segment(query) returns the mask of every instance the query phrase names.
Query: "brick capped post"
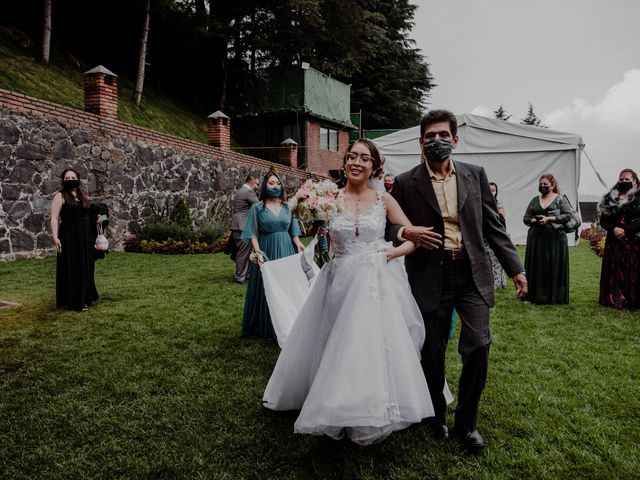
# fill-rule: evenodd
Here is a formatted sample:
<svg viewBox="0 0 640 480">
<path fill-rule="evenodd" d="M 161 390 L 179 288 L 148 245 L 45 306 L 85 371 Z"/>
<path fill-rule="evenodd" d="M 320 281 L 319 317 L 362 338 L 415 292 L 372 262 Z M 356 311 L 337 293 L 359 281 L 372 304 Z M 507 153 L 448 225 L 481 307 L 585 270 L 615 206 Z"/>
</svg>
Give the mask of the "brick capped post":
<svg viewBox="0 0 640 480">
<path fill-rule="evenodd" d="M 207 137 L 209 145 L 225 150 L 230 150 L 230 118 L 220 111 L 217 111 L 207 117 Z"/>
<path fill-rule="evenodd" d="M 292 138 L 288 138 L 280 144 L 280 154 L 279 156 L 281 163 L 291 166 L 293 168 L 297 168 L 298 149 L 298 145 Z"/>
<path fill-rule="evenodd" d="M 116 75 L 101 65 L 84 73 L 84 93 L 85 111 L 109 118 L 117 119 L 118 115 L 118 96 L 117 75 Z"/>
</svg>

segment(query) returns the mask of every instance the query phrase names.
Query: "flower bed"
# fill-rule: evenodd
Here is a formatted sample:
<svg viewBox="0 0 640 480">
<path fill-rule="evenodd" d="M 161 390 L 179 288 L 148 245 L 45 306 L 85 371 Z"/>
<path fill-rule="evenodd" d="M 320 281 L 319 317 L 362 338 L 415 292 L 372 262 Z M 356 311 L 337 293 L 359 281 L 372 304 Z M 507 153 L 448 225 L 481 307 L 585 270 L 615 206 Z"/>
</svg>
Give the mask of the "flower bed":
<svg viewBox="0 0 640 480">
<path fill-rule="evenodd" d="M 590 247 L 595 253 L 601 257 L 604 255 L 605 244 L 606 240 L 606 231 L 600 228 L 594 227 L 582 229 L 580 236 L 589 242 Z"/>
<path fill-rule="evenodd" d="M 161 241 L 151 240 L 141 240 L 135 236 L 129 236 L 124 239 L 124 250 L 128 252 L 165 254 L 191 254 L 216 253 L 225 250 L 230 235 L 228 231 L 220 237 L 213 243 L 209 243 L 197 241 L 185 241 L 169 239 Z"/>
</svg>

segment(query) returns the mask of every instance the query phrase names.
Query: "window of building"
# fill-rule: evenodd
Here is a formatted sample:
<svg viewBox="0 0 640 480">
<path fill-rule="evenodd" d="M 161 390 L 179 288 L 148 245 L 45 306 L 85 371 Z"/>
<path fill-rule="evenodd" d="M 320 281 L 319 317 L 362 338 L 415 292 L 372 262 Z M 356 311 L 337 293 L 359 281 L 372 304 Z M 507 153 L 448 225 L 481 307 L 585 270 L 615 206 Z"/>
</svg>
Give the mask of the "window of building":
<svg viewBox="0 0 640 480">
<path fill-rule="evenodd" d="M 338 130 L 321 127 L 320 130 L 320 148 L 324 150 L 334 151 L 338 151 Z"/>
</svg>

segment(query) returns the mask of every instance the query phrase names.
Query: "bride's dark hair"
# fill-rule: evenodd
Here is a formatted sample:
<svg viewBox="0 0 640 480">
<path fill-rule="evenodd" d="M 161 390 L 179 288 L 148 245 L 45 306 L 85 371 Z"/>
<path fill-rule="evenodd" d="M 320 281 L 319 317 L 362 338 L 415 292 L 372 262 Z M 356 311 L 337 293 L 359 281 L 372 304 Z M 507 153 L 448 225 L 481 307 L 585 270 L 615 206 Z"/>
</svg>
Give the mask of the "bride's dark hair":
<svg viewBox="0 0 640 480">
<path fill-rule="evenodd" d="M 382 158 L 377 147 L 371 140 L 364 138 L 360 138 L 352 143 L 347 149 L 344 156 L 343 161 L 343 171 L 346 164 L 347 156 L 351 151 L 354 145 L 360 143 L 364 145 L 369 149 L 371 157 L 373 158 L 372 173 L 372 178 L 378 179 L 382 178 L 384 173 L 383 164 Z"/>
</svg>

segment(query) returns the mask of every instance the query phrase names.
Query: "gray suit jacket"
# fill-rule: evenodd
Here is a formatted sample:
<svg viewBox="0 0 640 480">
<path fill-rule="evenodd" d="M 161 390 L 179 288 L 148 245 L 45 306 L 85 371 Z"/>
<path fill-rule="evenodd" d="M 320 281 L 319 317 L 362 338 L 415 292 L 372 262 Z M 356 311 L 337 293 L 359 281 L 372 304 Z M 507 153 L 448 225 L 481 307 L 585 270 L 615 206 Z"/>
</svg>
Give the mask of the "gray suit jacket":
<svg viewBox="0 0 640 480">
<path fill-rule="evenodd" d="M 470 261 L 474 283 L 485 302 L 492 307 L 494 303 L 494 289 L 491 264 L 484 246 L 485 238 L 510 278 L 524 271 L 517 252 L 500 220 L 494 198 L 491 192 L 486 173 L 482 167 L 455 161 L 458 196 L 459 221 L 465 250 Z M 421 164 L 396 177 L 392 193 L 413 225 L 420 226 L 432 226 L 437 233 L 444 234 L 444 224 L 435 192 L 425 164 Z M 443 249 L 431 250 L 420 248 L 405 258 L 405 264 L 412 291 L 420 308 L 424 312 L 436 310 L 441 296 L 444 254 Z M 387 239 L 395 240 L 400 225 L 395 225 L 388 229 Z"/>
<path fill-rule="evenodd" d="M 233 209 L 231 226 L 231 230 L 243 230 L 248 214 L 248 212 L 251 206 L 258 201 L 258 197 L 256 193 L 244 185 L 237 190 L 233 200 Z"/>
</svg>

